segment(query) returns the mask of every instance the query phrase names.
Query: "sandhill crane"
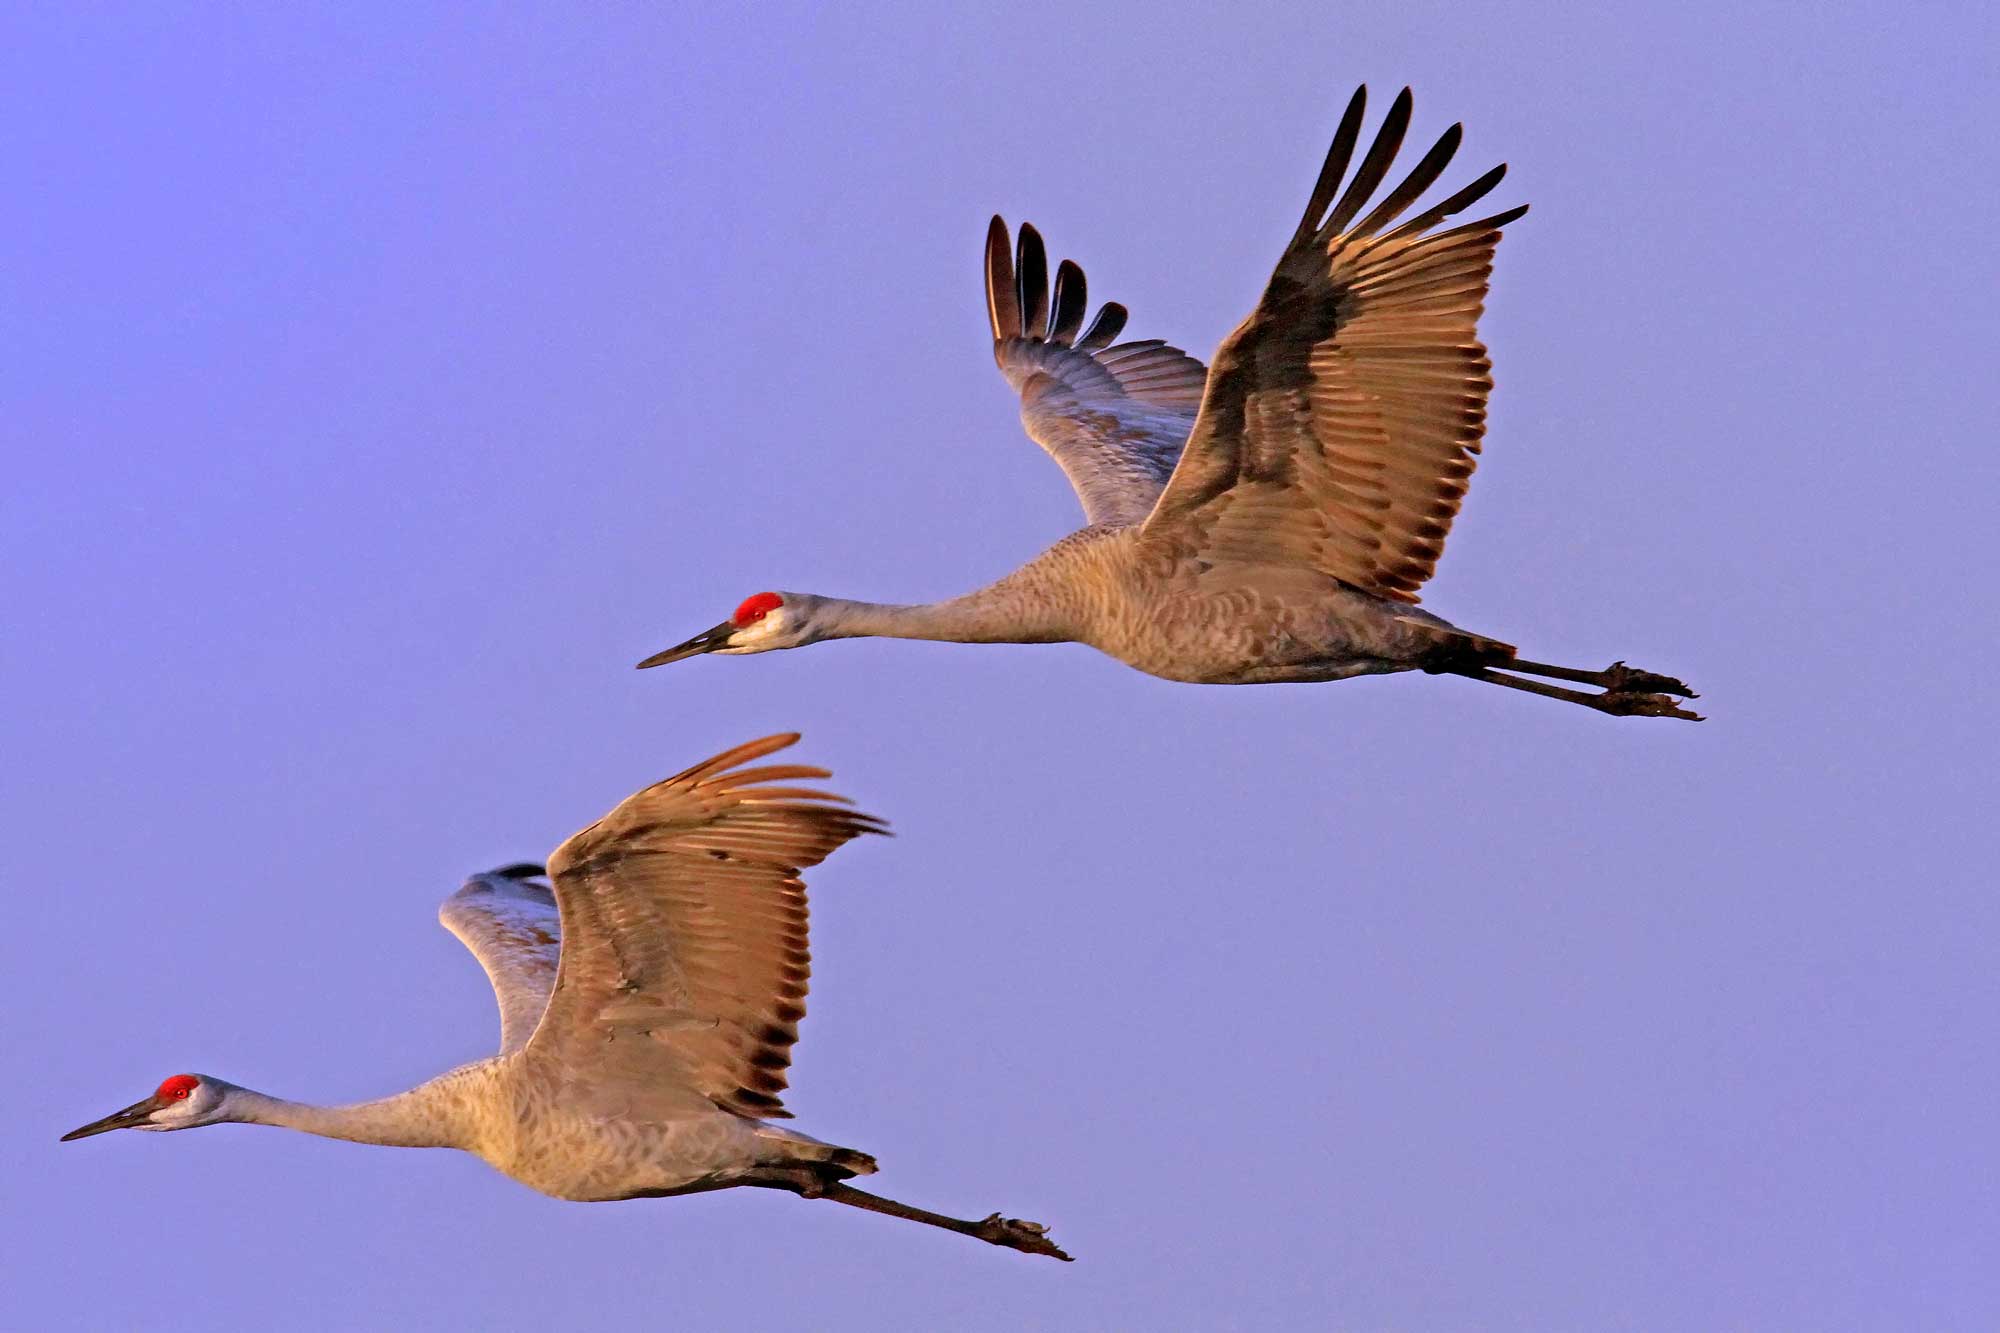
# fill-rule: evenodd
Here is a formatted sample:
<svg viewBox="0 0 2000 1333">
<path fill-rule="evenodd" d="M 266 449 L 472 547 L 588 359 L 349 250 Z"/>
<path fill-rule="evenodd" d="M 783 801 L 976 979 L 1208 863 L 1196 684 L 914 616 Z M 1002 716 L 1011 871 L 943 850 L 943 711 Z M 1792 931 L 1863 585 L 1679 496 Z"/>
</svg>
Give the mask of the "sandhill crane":
<svg viewBox="0 0 2000 1333">
<path fill-rule="evenodd" d="M 797 735 L 778 735 L 741 745 L 641 791 L 556 849 L 547 870 L 523 863 L 476 876 L 442 905 L 439 918 L 472 952 L 489 975 L 501 1014 L 501 1052 L 398 1095 L 353 1105 L 321 1107 L 271 1097 L 204 1074 L 174 1074 L 144 1100 L 63 1136 L 65 1142 L 117 1129 L 176 1130 L 229 1122 L 284 1126 L 331 1138 L 388 1145 L 462 1148 L 536 1190 L 565 1200 L 598 1201 L 685 1194 L 741 1185 L 777 1188 L 933 1225 L 1022 1251 L 1067 1259 L 1039 1224 L 993 1215 L 976 1222 L 947 1217 L 854 1189 L 841 1182 L 877 1170 L 873 1157 L 771 1123 L 790 1116 L 780 1101 L 809 978 L 806 897 L 799 873 L 859 834 L 886 831 L 879 819 L 843 808 L 844 798 L 787 783 L 830 777 L 823 769 L 794 764 L 742 767 L 794 742 Z"/>
<path fill-rule="evenodd" d="M 1400 184 L 1362 215 L 1398 153 L 1411 113 L 1408 88 L 1394 102 L 1346 189 L 1339 190 L 1364 121 L 1365 87 L 1352 96 L 1302 218 L 1253 313 L 1219 346 L 1212 369 L 1157 339 L 1115 344 L 1128 312 L 1107 303 L 1088 327 L 1084 272 L 1064 260 L 1051 293 L 1041 236 L 1025 224 L 1011 259 L 1005 222 L 993 218 L 986 247 L 986 283 L 995 359 L 1019 397 L 1025 430 L 1060 464 L 1081 500 L 1088 525 L 994 585 L 938 604 L 884 605 L 791 592 L 755 593 L 721 624 L 639 664 L 649 668 L 703 653 L 748 654 L 843 637 L 880 636 L 960 642 L 1083 642 L 1154 676 L 1203 684 L 1320 681 L 1416 669 L 1457 674 L 1617 713 L 1697 719 L 1669 696 L 1695 697 L 1682 682 L 1622 664 L 1597 672 L 1523 661 L 1512 647 L 1415 609 L 1472 474 L 1483 433 L 1490 364 L 1475 331 L 1502 227 L 1527 212 L 1524 205 L 1439 231 L 1436 226 L 1481 199 L 1503 178 L 1503 165 L 1399 224 L 1398 219 L 1443 173 L 1462 137 L 1454 124 Z M 1563 688 L 1510 672 L 1594 685 L 1601 694 Z"/>
</svg>

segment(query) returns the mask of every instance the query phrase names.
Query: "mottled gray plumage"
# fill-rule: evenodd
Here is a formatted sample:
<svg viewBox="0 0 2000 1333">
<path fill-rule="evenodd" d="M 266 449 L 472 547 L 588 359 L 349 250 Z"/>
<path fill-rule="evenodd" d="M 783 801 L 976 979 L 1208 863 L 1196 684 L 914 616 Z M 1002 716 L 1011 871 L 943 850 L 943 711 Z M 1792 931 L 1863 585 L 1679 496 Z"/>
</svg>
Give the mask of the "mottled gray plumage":
<svg viewBox="0 0 2000 1333">
<path fill-rule="evenodd" d="M 810 976 L 805 889 L 799 876 L 852 838 L 886 828 L 837 796 L 796 784 L 830 777 L 824 769 L 792 764 L 747 766 L 798 739 L 784 734 L 741 745 L 636 794 L 558 848 L 548 863 L 549 886 L 534 882 L 539 866 L 517 865 L 474 877 L 440 908 L 440 918 L 484 966 L 499 1002 L 501 1052 L 393 1097 L 348 1106 L 319 1107 L 277 1099 L 207 1076 L 177 1075 L 146 1100 L 66 1136 L 73 1139 L 116 1128 L 177 1129 L 224 1122 L 274 1124 L 336 1138 L 390 1145 L 459 1148 L 542 1193 L 585 1202 L 669 1195 L 748 1185 L 784 1189 L 951 1229 L 998 1245 L 1067 1259 L 1039 1225 L 994 1215 L 977 1222 L 947 1217 L 856 1190 L 842 1182 L 877 1170 L 873 1157 L 770 1123 L 789 1114 L 779 1102 Z"/>
<path fill-rule="evenodd" d="M 1502 228 L 1526 212 L 1524 205 L 1446 227 L 1504 178 L 1499 166 L 1427 207 L 1415 207 L 1448 167 L 1462 136 L 1454 124 L 1400 181 L 1379 196 L 1410 124 L 1411 93 L 1402 90 L 1358 163 L 1366 89 L 1351 99 L 1302 217 L 1254 310 L 1219 346 L 1211 368 L 1157 340 L 1113 343 L 1128 321 L 1125 307 L 1109 302 L 1089 325 L 1085 274 L 1067 259 L 1057 266 L 1052 294 L 1043 239 L 1025 224 L 1013 246 L 1001 218 L 990 224 L 984 260 L 995 362 L 1019 396 L 1024 428 L 1066 472 L 1090 525 L 995 585 L 943 603 L 900 607 L 782 591 L 753 598 L 730 620 L 640 664 L 653 667 L 705 652 L 750 653 L 863 634 L 970 642 L 1084 642 L 1158 677 L 1201 683 L 1315 681 L 1416 669 L 1458 674 L 1618 713 L 1694 718 L 1673 696 L 1694 697 L 1679 680 L 1618 665 L 1596 672 L 1524 661 L 1509 644 L 1461 629 L 1414 606 L 1437 562 L 1478 459 L 1491 369 L 1476 329 Z M 1581 682 L 1603 690 L 1586 694 L 1510 673 Z"/>
</svg>

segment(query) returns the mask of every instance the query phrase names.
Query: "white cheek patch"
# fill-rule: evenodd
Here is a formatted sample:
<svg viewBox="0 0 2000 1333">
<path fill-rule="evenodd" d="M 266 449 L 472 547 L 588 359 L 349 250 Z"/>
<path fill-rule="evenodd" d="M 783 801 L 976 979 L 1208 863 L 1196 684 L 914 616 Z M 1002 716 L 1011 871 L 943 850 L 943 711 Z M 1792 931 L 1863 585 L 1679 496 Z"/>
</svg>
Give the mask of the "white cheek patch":
<svg viewBox="0 0 2000 1333">
<path fill-rule="evenodd" d="M 714 651 L 720 654 L 740 654 L 761 651 L 768 645 L 767 641 L 777 638 L 784 622 L 785 613 L 781 607 L 766 613 L 763 617 L 749 625 L 735 630 L 732 635 L 729 646 Z"/>
</svg>

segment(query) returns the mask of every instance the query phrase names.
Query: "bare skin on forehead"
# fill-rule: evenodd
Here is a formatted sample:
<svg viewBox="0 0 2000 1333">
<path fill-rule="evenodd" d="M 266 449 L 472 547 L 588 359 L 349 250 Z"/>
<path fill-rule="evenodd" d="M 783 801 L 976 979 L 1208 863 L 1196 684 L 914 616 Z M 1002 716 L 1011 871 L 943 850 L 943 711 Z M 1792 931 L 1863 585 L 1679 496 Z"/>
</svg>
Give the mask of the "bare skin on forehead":
<svg viewBox="0 0 2000 1333">
<path fill-rule="evenodd" d="M 740 627 L 753 623 L 763 618 L 766 614 L 782 605 L 782 598 L 777 594 L 769 591 L 756 593 L 741 603 L 732 616 L 732 623 Z"/>
</svg>

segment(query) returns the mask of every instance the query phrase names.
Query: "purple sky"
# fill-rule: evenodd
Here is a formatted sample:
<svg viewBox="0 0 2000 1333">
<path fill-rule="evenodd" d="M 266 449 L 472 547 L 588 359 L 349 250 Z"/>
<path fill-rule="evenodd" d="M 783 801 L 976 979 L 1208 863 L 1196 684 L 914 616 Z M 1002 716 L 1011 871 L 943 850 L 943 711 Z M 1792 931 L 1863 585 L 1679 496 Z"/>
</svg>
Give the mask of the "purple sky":
<svg viewBox="0 0 2000 1333">
<path fill-rule="evenodd" d="M 970 19 L 923 5 L 663 14 L 664 7 L 217 17 L 199 24 L 65 5 L 6 20 L 3 425 L 0 774 L 14 930 L 4 961 L 11 1047 L 0 1311 L 8 1327 L 1814 1329 L 2000 1326 L 1993 813 L 1996 28 L 1990 5 L 1479 7 L 1009 5 Z M 1346 96 L 1415 85 L 1418 139 L 1467 123 L 1455 184 L 1500 159 L 1514 166 L 1494 205 L 1535 204 L 1503 244 L 1485 330 L 1498 369 L 1486 460 L 1426 605 L 1541 659 L 1597 666 L 1621 656 L 1694 682 L 1709 724 L 1628 721 L 1426 676 L 1236 691 L 1156 682 L 1086 650 L 856 643 L 637 674 L 629 666 L 769 586 L 902 601 L 955 593 L 1004 572 L 1080 521 L 1062 476 L 1023 437 L 988 354 L 977 264 L 988 214 L 1031 220 L 1149 335 L 1205 355 L 1250 305 L 1295 220 Z M 492 1050 L 498 1025 L 479 969 L 432 916 L 466 872 L 540 854 L 633 789 L 728 744 L 783 727 L 900 835 L 848 849 L 814 877 L 817 972 L 791 1099 L 801 1129 L 878 1154 L 883 1192 L 946 1211 L 1041 1218 L 1080 1259 L 1069 1267 L 762 1191 L 594 1207 L 547 1201 L 461 1155 L 366 1148 L 247 1128 L 54 1142 L 185 1068 L 312 1100 L 377 1096 Z"/>
</svg>

